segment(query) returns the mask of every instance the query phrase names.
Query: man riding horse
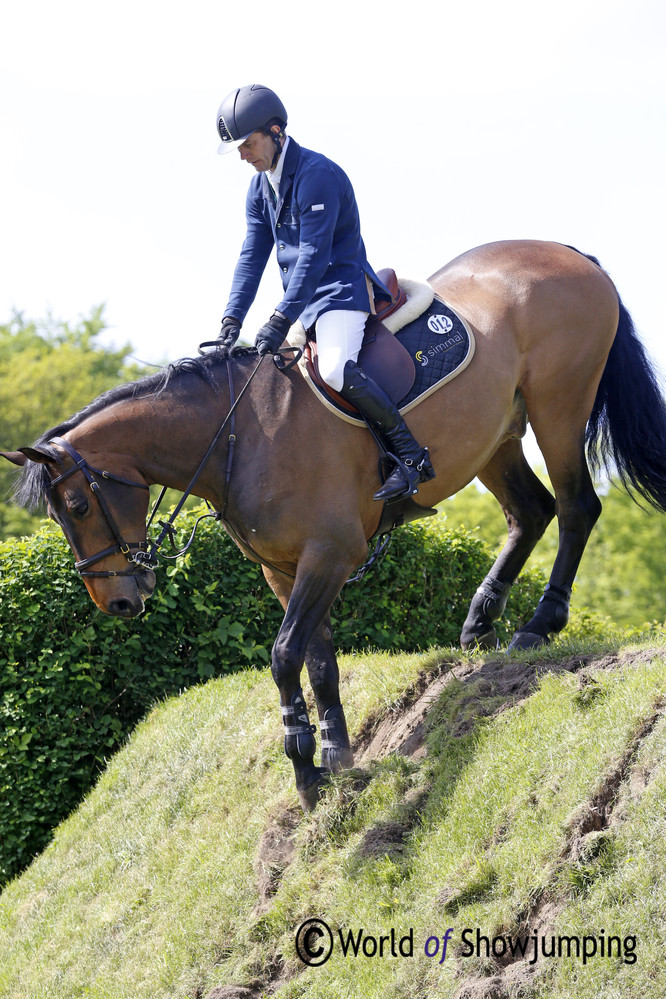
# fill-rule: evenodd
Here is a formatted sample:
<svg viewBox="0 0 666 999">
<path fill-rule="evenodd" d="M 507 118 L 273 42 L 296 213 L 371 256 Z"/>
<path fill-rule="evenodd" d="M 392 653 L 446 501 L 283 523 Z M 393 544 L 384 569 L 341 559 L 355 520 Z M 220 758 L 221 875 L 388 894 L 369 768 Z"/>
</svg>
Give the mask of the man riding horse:
<svg viewBox="0 0 666 999">
<path fill-rule="evenodd" d="M 260 354 L 277 353 L 290 327 L 298 318 L 311 336 L 316 338 L 320 373 L 328 385 L 355 406 L 380 435 L 396 465 L 373 498 L 388 502 L 417 492 L 419 484 L 435 477 L 428 451 L 417 443 L 391 398 L 356 363 L 363 340 L 364 330 L 375 296 L 392 298 L 368 263 L 360 229 L 358 209 L 351 183 L 340 167 L 322 155 L 303 148 L 285 134 L 288 114 L 278 96 L 270 89 L 256 84 L 234 89 L 221 103 L 217 118 L 221 155 L 238 148 L 242 160 L 249 162 L 257 172 L 250 184 L 246 204 L 247 233 L 235 271 L 230 296 L 223 318 L 220 339 L 227 348 L 232 348 L 240 333 L 242 323 L 256 295 L 267 260 L 275 244 L 285 294 L 269 320 L 257 333 L 256 345 Z"/>
</svg>

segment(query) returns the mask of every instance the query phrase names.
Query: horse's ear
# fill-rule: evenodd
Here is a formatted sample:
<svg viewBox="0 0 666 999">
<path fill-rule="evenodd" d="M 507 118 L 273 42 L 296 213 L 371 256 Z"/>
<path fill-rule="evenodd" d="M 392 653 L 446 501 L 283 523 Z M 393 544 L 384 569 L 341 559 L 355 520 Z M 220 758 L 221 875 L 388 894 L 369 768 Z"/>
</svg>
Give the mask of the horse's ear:
<svg viewBox="0 0 666 999">
<path fill-rule="evenodd" d="M 24 465 L 26 458 L 36 463 L 47 464 L 57 464 L 52 454 L 38 448 L 32 447 L 20 447 L 18 454 L 23 459 L 14 463 Z"/>
<path fill-rule="evenodd" d="M 19 451 L 11 452 L 0 451 L 0 455 L 16 465 L 23 466 L 27 459 L 26 455 Z"/>
</svg>

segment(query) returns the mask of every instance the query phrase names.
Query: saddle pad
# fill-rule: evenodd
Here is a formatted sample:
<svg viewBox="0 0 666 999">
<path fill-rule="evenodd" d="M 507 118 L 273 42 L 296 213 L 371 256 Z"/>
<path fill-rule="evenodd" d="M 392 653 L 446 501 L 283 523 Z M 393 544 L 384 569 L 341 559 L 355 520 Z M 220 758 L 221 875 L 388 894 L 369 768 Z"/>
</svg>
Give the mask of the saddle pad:
<svg viewBox="0 0 666 999">
<path fill-rule="evenodd" d="M 436 389 L 462 371 L 472 359 L 475 344 L 472 331 L 461 317 L 447 304 L 435 297 L 430 307 L 420 316 L 395 334 L 414 359 L 416 375 L 412 388 L 406 397 L 400 401 L 399 408 L 402 413 L 407 411 Z"/>
<path fill-rule="evenodd" d="M 473 334 L 466 322 L 447 304 L 435 297 L 428 309 L 394 334 L 414 359 L 416 378 L 409 392 L 398 404 L 398 408 L 403 415 L 416 406 L 425 398 L 461 372 L 472 360 L 475 346 Z M 302 362 L 301 368 L 309 384 L 323 403 L 345 421 L 359 425 L 365 425 L 361 417 L 344 410 L 329 396 L 310 379 Z"/>
</svg>

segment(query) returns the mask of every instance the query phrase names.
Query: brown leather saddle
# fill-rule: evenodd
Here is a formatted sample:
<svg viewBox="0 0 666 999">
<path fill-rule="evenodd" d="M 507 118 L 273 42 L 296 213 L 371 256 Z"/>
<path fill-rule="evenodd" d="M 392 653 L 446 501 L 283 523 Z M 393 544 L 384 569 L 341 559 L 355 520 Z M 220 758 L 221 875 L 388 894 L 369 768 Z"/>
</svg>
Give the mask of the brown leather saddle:
<svg viewBox="0 0 666 999">
<path fill-rule="evenodd" d="M 363 344 L 357 362 L 387 393 L 396 404 L 408 395 L 415 380 L 415 367 L 411 355 L 395 336 L 383 326 L 382 320 L 398 310 L 407 300 L 406 293 L 399 286 L 395 271 L 391 269 L 384 269 L 376 273 L 391 293 L 391 300 L 375 299 L 375 314 L 369 316 L 366 324 Z M 383 552 L 394 529 L 418 519 L 436 514 L 436 509 L 420 506 L 409 496 L 383 505 L 380 521 L 370 540 L 378 539 L 374 553 L 354 579 L 360 579 L 371 565 Z M 304 361 L 309 376 L 323 394 L 328 396 L 339 407 L 353 413 L 358 412 L 355 407 L 328 386 L 319 375 L 316 344 L 308 332 L 308 338 L 304 351 Z M 381 454 L 383 449 L 380 439 L 376 438 Z"/>
<path fill-rule="evenodd" d="M 415 381 L 415 367 L 411 355 L 394 335 L 384 327 L 383 320 L 398 310 L 406 301 L 406 294 L 399 286 L 395 271 L 387 268 L 376 273 L 391 293 L 391 300 L 387 302 L 385 298 L 375 300 L 375 314 L 370 315 L 366 323 L 363 344 L 358 359 L 359 366 L 387 392 L 392 401 L 396 403 L 407 396 Z M 309 376 L 316 385 L 340 407 L 350 412 L 357 412 L 355 407 L 327 385 L 320 376 L 317 353 L 316 340 L 312 339 L 308 330 L 308 340 L 304 352 L 305 365 Z"/>
</svg>

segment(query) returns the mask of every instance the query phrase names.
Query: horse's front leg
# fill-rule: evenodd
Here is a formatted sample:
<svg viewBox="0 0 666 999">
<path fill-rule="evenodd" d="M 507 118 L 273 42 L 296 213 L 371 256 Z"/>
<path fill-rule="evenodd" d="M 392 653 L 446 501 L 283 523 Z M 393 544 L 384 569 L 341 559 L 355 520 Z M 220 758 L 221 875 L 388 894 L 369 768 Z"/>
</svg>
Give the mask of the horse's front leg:
<svg viewBox="0 0 666 999">
<path fill-rule="evenodd" d="M 340 700 L 339 683 L 339 671 L 333 643 L 330 616 L 328 613 L 324 620 L 315 631 L 306 651 L 306 664 L 311 685 L 316 699 L 321 733 L 321 764 L 325 770 L 335 772 L 352 767 L 354 762 L 343 707 Z"/>
<path fill-rule="evenodd" d="M 279 691 L 284 728 L 284 748 L 294 767 L 297 790 L 302 807 L 307 811 L 314 809 L 327 773 L 352 764 L 352 758 L 343 710 L 339 698 L 339 674 L 333 646 L 328 611 L 348 575 L 349 567 L 331 566 L 331 561 L 323 558 L 315 561 L 310 570 L 301 558 L 293 588 L 282 575 L 264 569 L 264 575 L 287 611 L 272 650 L 272 674 Z M 301 686 L 301 670 L 306 658 L 322 728 L 322 767 L 314 765 L 316 727 L 311 724 Z"/>
</svg>

